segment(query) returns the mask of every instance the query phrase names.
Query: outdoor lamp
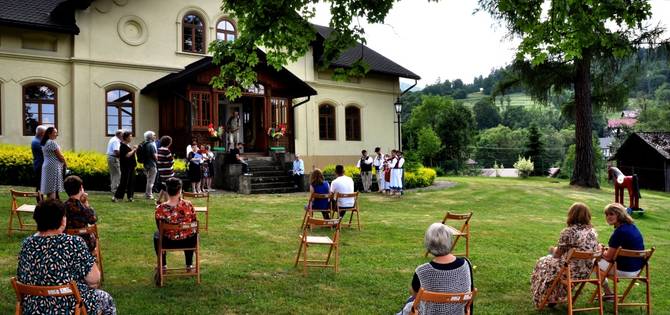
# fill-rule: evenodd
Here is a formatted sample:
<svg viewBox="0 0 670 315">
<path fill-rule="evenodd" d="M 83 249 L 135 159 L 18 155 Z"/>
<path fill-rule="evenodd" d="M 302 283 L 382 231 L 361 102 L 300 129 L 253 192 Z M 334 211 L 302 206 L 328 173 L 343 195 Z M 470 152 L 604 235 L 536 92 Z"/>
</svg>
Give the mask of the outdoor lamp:
<svg viewBox="0 0 670 315">
<path fill-rule="evenodd" d="M 396 99 L 398 100 L 394 103 L 396 115 L 397 113 L 398 115 L 402 113 L 402 107 L 403 105 L 399 98 Z"/>
</svg>

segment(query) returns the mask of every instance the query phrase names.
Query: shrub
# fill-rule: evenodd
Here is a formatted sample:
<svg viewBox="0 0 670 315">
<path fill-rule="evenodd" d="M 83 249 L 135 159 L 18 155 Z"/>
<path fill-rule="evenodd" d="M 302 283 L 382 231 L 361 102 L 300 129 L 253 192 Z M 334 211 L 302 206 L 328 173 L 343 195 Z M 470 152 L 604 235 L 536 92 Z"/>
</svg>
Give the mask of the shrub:
<svg viewBox="0 0 670 315">
<path fill-rule="evenodd" d="M 436 178 L 437 174 L 434 169 L 424 167 L 420 167 L 415 171 L 405 170 L 404 174 L 405 184 L 404 188 L 414 188 L 431 186 Z M 357 185 L 360 183 L 360 170 L 353 165 L 345 165 L 345 175 L 351 177 Z M 335 165 L 327 165 L 322 171 L 326 179 L 330 182 L 335 178 Z"/>
<path fill-rule="evenodd" d="M 533 171 L 534 169 L 534 165 L 530 158 L 526 158 L 519 156 L 517 162 L 513 165 L 516 170 L 517 168 L 520 177 L 525 178 L 529 176 Z"/>
<path fill-rule="evenodd" d="M 86 151 L 79 152 L 67 151 L 62 151 L 71 174 L 80 176 L 85 183 L 85 187 L 89 190 L 100 190 L 105 191 L 109 189 L 109 176 L 106 155 L 102 153 Z M 32 153 L 29 146 L 21 146 L 4 144 L 0 144 L 0 174 L 5 175 L 0 178 L 0 184 L 10 185 L 33 186 L 33 168 Z M 178 176 L 184 173 L 186 169 L 184 161 L 179 159 L 175 161 L 174 169 Z M 142 165 L 138 163 L 138 171 L 142 171 Z M 138 179 L 138 183 L 143 181 L 143 179 Z"/>
<path fill-rule="evenodd" d="M 494 168 L 496 178 L 497 177 L 501 177 L 501 172 L 504 168 L 504 165 L 502 163 L 499 165 L 498 166 L 497 161 L 495 161 L 494 164 L 493 168 Z"/>
</svg>

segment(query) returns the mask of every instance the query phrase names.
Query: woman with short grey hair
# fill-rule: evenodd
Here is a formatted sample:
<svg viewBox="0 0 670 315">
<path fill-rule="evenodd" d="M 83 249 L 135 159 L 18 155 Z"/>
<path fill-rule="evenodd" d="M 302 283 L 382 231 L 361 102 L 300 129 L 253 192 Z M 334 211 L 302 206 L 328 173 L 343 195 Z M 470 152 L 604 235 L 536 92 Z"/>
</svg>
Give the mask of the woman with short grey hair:
<svg viewBox="0 0 670 315">
<path fill-rule="evenodd" d="M 416 268 L 412 281 L 410 291 L 411 295 L 402 311 L 397 314 L 410 314 L 416 295 L 422 287 L 425 290 L 433 292 L 452 293 L 460 293 L 472 291 L 474 287 L 471 264 L 467 259 L 455 256 L 451 253 L 453 245 L 453 233 L 443 224 L 438 222 L 430 225 L 425 234 L 424 239 L 425 248 L 435 257 L 429 262 L 421 265 Z M 422 314 L 465 314 L 465 310 L 464 305 L 456 304 L 428 303 L 421 303 L 419 313 Z"/>
</svg>

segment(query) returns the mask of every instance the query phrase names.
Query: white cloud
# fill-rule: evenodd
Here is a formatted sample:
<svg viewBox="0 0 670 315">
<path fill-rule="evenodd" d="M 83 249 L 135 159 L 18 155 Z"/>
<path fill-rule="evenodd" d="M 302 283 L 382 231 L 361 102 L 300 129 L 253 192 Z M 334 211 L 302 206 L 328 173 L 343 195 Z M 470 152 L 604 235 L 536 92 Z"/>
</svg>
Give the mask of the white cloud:
<svg viewBox="0 0 670 315">
<path fill-rule="evenodd" d="M 471 82 L 475 76 L 486 75 L 493 69 L 506 65 L 513 59 L 518 40 L 510 41 L 505 38 L 506 30 L 503 26 L 499 26 L 486 12 L 473 13 L 477 6 L 477 0 L 442 0 L 436 3 L 425 0 L 404 0 L 396 3 L 382 25 L 372 25 L 364 24 L 368 46 L 422 77 L 419 86 L 433 83 L 440 77 L 442 81 L 460 78 L 466 83 Z M 670 0 L 651 0 L 653 15 L 651 20 L 653 24 L 667 25 L 670 21 Z M 320 3 L 317 7 L 317 14 L 311 22 L 322 25 L 327 25 L 329 20 L 329 6 Z"/>
</svg>

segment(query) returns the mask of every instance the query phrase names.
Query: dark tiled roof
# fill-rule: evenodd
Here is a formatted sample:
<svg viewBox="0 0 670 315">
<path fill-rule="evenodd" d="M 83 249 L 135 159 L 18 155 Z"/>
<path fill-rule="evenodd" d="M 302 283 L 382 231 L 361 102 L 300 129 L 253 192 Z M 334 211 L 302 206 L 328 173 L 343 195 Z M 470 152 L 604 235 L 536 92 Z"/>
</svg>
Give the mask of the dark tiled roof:
<svg viewBox="0 0 670 315">
<path fill-rule="evenodd" d="M 0 25 L 50 31 L 63 33 L 78 34 L 79 30 L 75 22 L 74 15 L 74 10 L 79 9 L 84 9 L 89 6 L 92 0 L 0 0 Z"/>
<path fill-rule="evenodd" d="M 637 135 L 662 155 L 666 159 L 670 159 L 670 132 L 639 132 L 634 134 Z"/>
<path fill-rule="evenodd" d="M 149 93 L 164 89 L 169 89 L 192 79 L 202 72 L 219 66 L 212 64 L 212 57 L 206 56 L 199 60 L 188 65 L 182 70 L 178 72 L 169 74 L 149 84 L 140 91 L 144 94 Z M 284 68 L 278 71 L 271 67 L 265 65 L 265 55 L 261 50 L 257 49 L 257 53 L 261 61 L 256 67 L 256 71 L 263 71 L 268 74 L 282 78 L 287 84 L 288 88 L 280 90 L 287 95 L 285 96 L 298 97 L 309 96 L 317 94 L 316 90 Z"/>
<path fill-rule="evenodd" d="M 370 72 L 373 72 L 392 75 L 400 77 L 419 80 L 420 76 L 401 66 L 370 48 L 362 44 L 358 43 L 353 47 L 349 48 L 341 53 L 338 59 L 331 62 L 331 65 L 337 67 L 344 67 L 344 68 L 352 66 L 354 62 L 361 58 L 370 66 Z M 317 45 L 323 45 L 323 41 L 331 34 L 332 29 L 328 27 L 312 24 L 318 35 Z M 318 47 L 315 51 L 322 51 L 322 47 Z M 320 55 L 315 57 L 319 61 Z"/>
</svg>

